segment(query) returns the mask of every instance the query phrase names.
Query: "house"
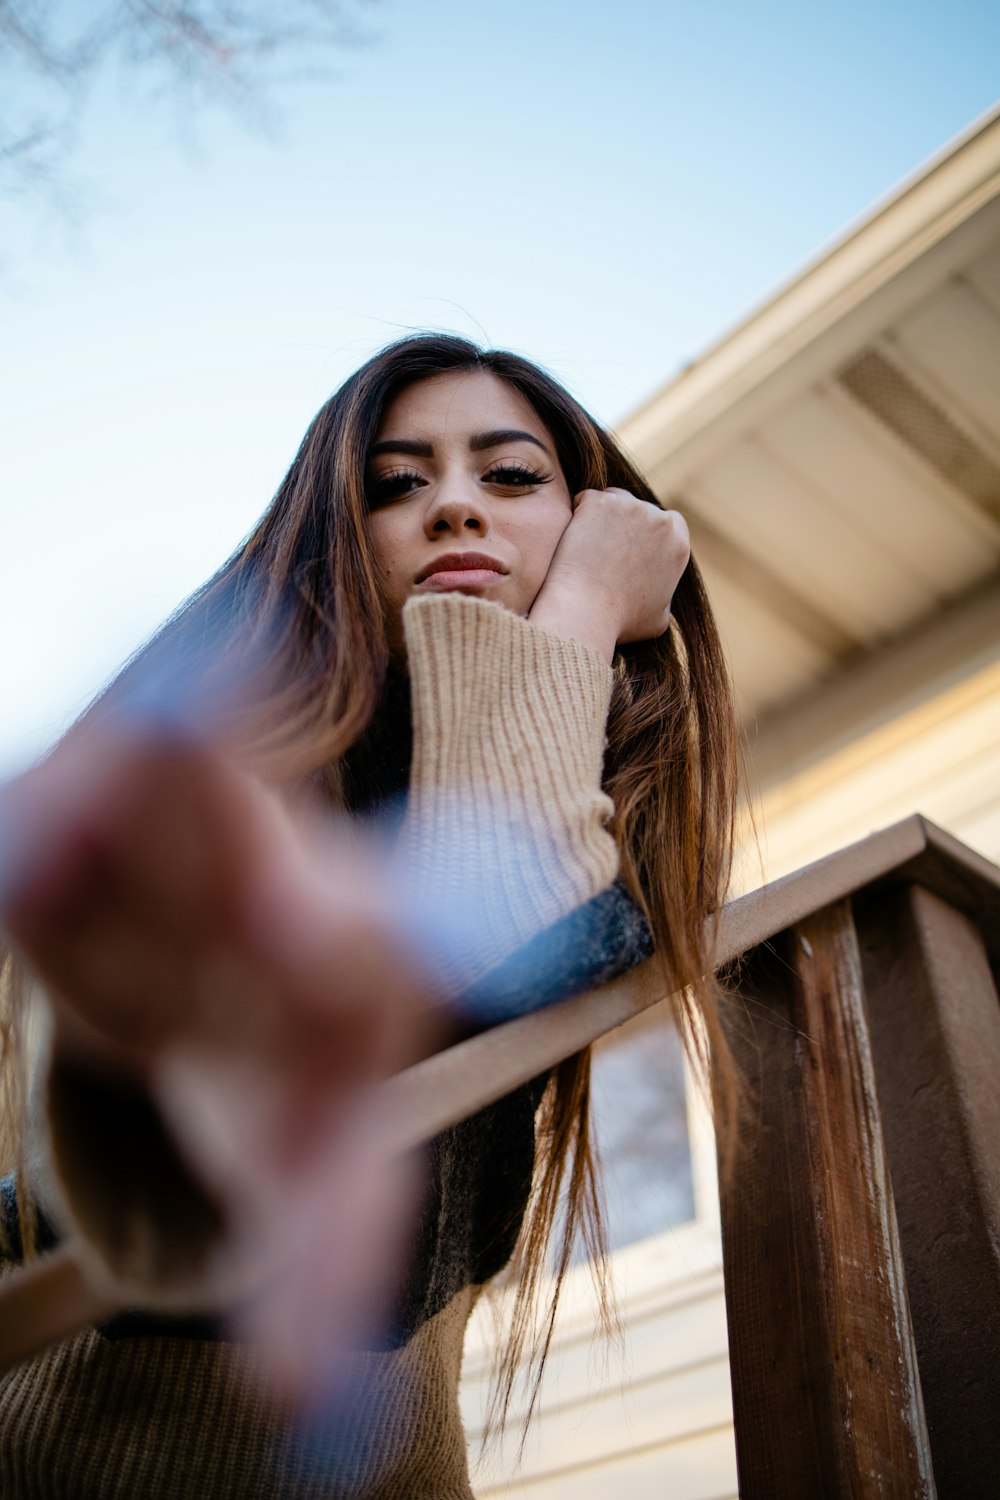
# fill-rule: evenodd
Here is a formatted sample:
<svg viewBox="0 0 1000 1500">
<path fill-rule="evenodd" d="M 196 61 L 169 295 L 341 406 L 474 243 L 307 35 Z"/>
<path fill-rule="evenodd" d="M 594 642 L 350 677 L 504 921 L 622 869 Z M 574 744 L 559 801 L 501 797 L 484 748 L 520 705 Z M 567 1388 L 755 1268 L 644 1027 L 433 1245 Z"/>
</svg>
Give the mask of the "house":
<svg viewBox="0 0 1000 1500">
<path fill-rule="evenodd" d="M 632 413 L 618 431 L 663 502 L 685 513 L 730 655 L 751 754 L 760 852 L 747 839 L 738 879 L 743 890 L 792 870 L 917 810 L 993 860 L 1000 861 L 1000 113 L 998 109 L 968 131 L 746 320 Z M 613 1219 L 613 1262 L 625 1332 L 625 1352 L 593 1363 L 586 1266 L 573 1269 L 538 1419 L 517 1469 L 515 1438 L 479 1471 L 479 1493 L 537 1499 L 671 1495 L 672 1500 L 721 1500 L 736 1493 L 713 1146 L 705 1109 L 692 1089 L 660 1082 L 681 1076 L 662 1024 L 647 1016 L 602 1045 L 596 1069 L 612 1090 L 601 1110 L 611 1127 L 608 1176 L 627 1201 Z M 485 1318 L 468 1343 L 464 1389 L 473 1450 L 484 1384 Z"/>
</svg>

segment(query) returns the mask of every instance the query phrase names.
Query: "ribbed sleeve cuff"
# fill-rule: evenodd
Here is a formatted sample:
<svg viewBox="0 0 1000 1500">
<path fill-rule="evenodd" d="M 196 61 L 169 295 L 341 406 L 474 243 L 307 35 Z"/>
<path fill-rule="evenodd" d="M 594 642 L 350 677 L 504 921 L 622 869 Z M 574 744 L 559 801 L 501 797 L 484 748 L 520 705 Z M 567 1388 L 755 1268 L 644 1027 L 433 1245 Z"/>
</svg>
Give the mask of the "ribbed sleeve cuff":
<svg viewBox="0 0 1000 1500">
<path fill-rule="evenodd" d="M 424 910 L 439 918 L 430 924 L 446 934 L 445 952 L 432 955 L 449 991 L 467 986 L 539 932 L 610 885 L 618 869 L 617 848 L 605 825 L 613 806 L 601 789 L 601 774 L 612 669 L 591 649 L 541 629 L 495 604 L 456 594 L 412 598 L 402 612 L 413 702 L 414 751 L 409 798 L 398 855 L 402 871 Z"/>
</svg>

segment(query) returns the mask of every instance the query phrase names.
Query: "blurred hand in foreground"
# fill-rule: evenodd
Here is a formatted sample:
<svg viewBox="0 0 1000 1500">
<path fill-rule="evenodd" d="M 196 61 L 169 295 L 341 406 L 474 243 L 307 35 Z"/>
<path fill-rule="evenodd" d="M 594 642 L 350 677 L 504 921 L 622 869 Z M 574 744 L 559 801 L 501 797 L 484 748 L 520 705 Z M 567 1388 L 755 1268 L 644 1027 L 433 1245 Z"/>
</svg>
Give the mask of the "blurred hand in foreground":
<svg viewBox="0 0 1000 1500">
<path fill-rule="evenodd" d="M 233 1228 L 234 1281 L 260 1268 L 246 1321 L 270 1345 L 277 1382 L 308 1398 L 310 1383 L 335 1373 L 335 1352 L 365 1338 L 372 1310 L 398 1276 L 418 1183 L 412 1164 L 391 1161 L 372 1102 L 375 1083 L 429 1051 L 444 1037 L 418 964 L 392 919 L 387 880 L 372 854 L 335 828 L 301 824 L 276 795 L 189 736 L 136 722 L 72 732 L 46 761 L 0 791 L 0 922 L 45 984 L 53 1006 L 56 1049 L 80 1062 L 130 1079 L 155 1097 L 193 1171 L 219 1199 Z"/>
</svg>

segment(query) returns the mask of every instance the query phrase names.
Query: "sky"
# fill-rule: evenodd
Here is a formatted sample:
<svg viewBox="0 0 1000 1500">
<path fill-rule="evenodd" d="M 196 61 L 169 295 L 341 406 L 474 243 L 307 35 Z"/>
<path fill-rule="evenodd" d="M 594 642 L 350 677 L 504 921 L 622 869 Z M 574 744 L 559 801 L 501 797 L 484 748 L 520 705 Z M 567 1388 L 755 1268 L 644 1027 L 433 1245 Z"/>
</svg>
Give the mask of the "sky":
<svg viewBox="0 0 1000 1500">
<path fill-rule="evenodd" d="M 215 104 L 196 111 L 173 104 L 130 69 L 107 70 L 93 91 L 70 167 L 78 204 L 69 216 L 22 197 L 0 204 L 0 778 L 14 773 L 50 744 L 125 656 L 229 553 L 268 503 L 313 413 L 346 375 L 386 340 L 419 327 L 442 327 L 525 353 L 550 368 L 601 419 L 612 424 L 724 334 L 990 107 L 1000 93 L 1000 6 L 963 0 L 944 6 L 924 0 L 675 4 L 673 0 L 509 0 L 501 6 L 457 0 L 378 0 L 369 6 L 371 40 L 335 57 L 325 75 L 311 58 L 272 91 L 271 124 L 250 127 Z"/>
</svg>

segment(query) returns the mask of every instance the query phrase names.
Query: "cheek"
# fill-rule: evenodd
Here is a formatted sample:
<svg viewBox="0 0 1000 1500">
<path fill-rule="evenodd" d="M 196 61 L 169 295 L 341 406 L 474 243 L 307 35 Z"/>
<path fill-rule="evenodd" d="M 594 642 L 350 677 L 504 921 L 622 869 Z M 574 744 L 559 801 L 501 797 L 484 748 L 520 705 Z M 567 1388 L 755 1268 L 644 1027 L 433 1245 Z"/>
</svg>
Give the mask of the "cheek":
<svg viewBox="0 0 1000 1500">
<path fill-rule="evenodd" d="M 380 592 L 386 612 L 387 637 L 390 653 L 405 657 L 401 620 L 401 611 L 406 599 L 405 581 L 408 575 L 400 554 L 403 543 L 399 527 L 393 524 L 394 518 L 388 512 L 371 514 L 368 523 L 368 534 L 381 582 Z"/>
<path fill-rule="evenodd" d="M 572 518 L 572 513 L 568 501 L 565 506 L 553 506 L 544 517 L 535 516 L 517 540 L 521 563 L 518 581 L 518 598 L 512 606 L 519 612 L 527 613 L 543 584 L 561 539 Z"/>
<path fill-rule="evenodd" d="M 562 537 L 573 517 L 568 502 L 565 507 L 554 507 L 551 513 L 545 517 L 544 524 L 540 525 L 532 541 L 531 550 L 532 572 L 539 575 L 539 583 L 545 577 Z"/>
<path fill-rule="evenodd" d="M 394 524 L 396 518 L 392 512 L 377 512 L 369 518 L 369 535 L 376 560 L 385 580 L 390 583 L 398 572 L 399 555 L 403 540 L 398 524 Z"/>
</svg>

